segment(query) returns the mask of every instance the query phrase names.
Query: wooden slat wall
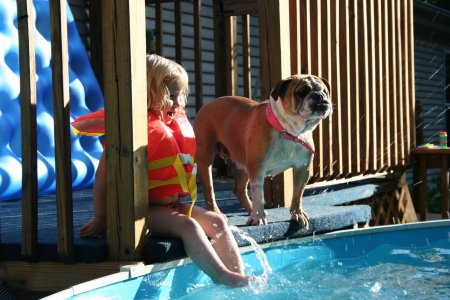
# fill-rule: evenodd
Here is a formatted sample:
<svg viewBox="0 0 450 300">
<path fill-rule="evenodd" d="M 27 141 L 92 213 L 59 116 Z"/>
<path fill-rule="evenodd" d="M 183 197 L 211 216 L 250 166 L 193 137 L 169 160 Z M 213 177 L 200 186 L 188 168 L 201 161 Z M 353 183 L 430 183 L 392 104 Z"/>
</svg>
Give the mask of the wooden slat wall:
<svg viewBox="0 0 450 300">
<path fill-rule="evenodd" d="M 321 123 L 314 133 L 317 154 L 314 161 L 311 183 L 315 182 L 377 173 L 405 167 L 408 163 L 409 152 L 415 144 L 414 103 L 414 74 L 412 1 L 388 0 L 365 1 L 361 0 L 290 0 L 291 9 L 296 9 L 297 13 L 291 12 L 291 16 L 298 16 L 298 26 L 291 25 L 291 35 L 295 29 L 298 35 L 291 38 L 291 50 L 300 41 L 299 49 L 291 55 L 292 69 L 321 76 L 327 79 L 331 84 L 332 98 L 335 110 L 332 116 Z"/>
</svg>

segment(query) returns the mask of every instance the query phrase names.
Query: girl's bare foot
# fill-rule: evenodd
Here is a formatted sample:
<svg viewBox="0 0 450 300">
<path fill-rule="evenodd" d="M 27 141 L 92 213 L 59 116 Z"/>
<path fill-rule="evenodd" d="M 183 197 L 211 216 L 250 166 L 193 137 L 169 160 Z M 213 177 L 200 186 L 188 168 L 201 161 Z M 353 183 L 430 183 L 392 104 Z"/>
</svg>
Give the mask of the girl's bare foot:
<svg viewBox="0 0 450 300">
<path fill-rule="evenodd" d="M 82 238 L 90 238 L 94 237 L 103 236 L 106 234 L 106 219 L 99 218 L 94 216 L 91 220 L 82 227 L 80 228 L 79 232 L 79 236 Z"/>
<path fill-rule="evenodd" d="M 217 284 L 221 284 L 226 285 L 232 287 L 240 287 L 245 286 L 249 284 L 249 281 L 251 281 L 255 280 L 255 276 L 248 276 L 237 273 L 230 272 L 221 276 L 222 277 L 217 279 L 219 280 L 212 280 Z"/>
</svg>

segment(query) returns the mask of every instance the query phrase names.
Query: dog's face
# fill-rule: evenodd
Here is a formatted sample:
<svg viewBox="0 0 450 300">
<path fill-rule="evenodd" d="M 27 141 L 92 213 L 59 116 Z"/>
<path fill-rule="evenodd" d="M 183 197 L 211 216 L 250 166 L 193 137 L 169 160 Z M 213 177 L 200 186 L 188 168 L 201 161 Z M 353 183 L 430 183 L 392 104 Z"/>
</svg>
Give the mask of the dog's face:
<svg viewBox="0 0 450 300">
<path fill-rule="evenodd" d="M 329 96 L 330 94 L 328 82 L 324 79 L 311 75 L 294 75 L 279 82 L 276 87 L 271 91 L 271 96 L 274 101 L 281 100 L 283 109 L 283 116 L 290 124 L 296 124 L 295 128 L 302 132 L 314 129 L 321 119 L 324 119 L 332 113 L 332 105 Z"/>
</svg>

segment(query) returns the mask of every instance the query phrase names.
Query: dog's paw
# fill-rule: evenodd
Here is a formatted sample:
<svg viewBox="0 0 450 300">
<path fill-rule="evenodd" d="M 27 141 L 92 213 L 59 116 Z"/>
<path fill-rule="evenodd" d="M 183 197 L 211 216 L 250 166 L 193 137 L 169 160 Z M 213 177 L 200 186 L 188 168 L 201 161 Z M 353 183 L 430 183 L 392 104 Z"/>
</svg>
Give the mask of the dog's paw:
<svg viewBox="0 0 450 300">
<path fill-rule="evenodd" d="M 251 214 L 247 221 L 246 225 L 251 226 L 256 226 L 267 225 L 267 221 L 265 217 L 266 216 L 255 215 Z"/>
<path fill-rule="evenodd" d="M 299 224 L 301 228 L 308 229 L 309 227 L 309 219 L 306 213 L 302 210 L 298 211 L 300 212 L 294 211 L 292 211 L 291 214 L 291 220 L 295 221 Z"/>
</svg>

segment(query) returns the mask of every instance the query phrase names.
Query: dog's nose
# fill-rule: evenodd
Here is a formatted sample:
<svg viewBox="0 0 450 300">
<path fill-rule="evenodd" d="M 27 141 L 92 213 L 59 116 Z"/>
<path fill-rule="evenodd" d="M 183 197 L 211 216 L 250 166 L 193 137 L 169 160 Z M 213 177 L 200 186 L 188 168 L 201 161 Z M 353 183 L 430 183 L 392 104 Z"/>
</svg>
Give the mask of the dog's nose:
<svg viewBox="0 0 450 300">
<path fill-rule="evenodd" d="M 321 92 L 313 92 L 309 94 L 310 102 L 309 106 L 312 111 L 319 113 L 326 113 L 330 108 L 330 103 L 325 93 Z"/>
<path fill-rule="evenodd" d="M 327 99 L 325 98 L 327 98 L 325 93 L 321 92 L 317 92 L 319 91 L 315 92 L 311 92 L 309 97 L 313 99 L 315 101 L 327 101 Z"/>
</svg>

